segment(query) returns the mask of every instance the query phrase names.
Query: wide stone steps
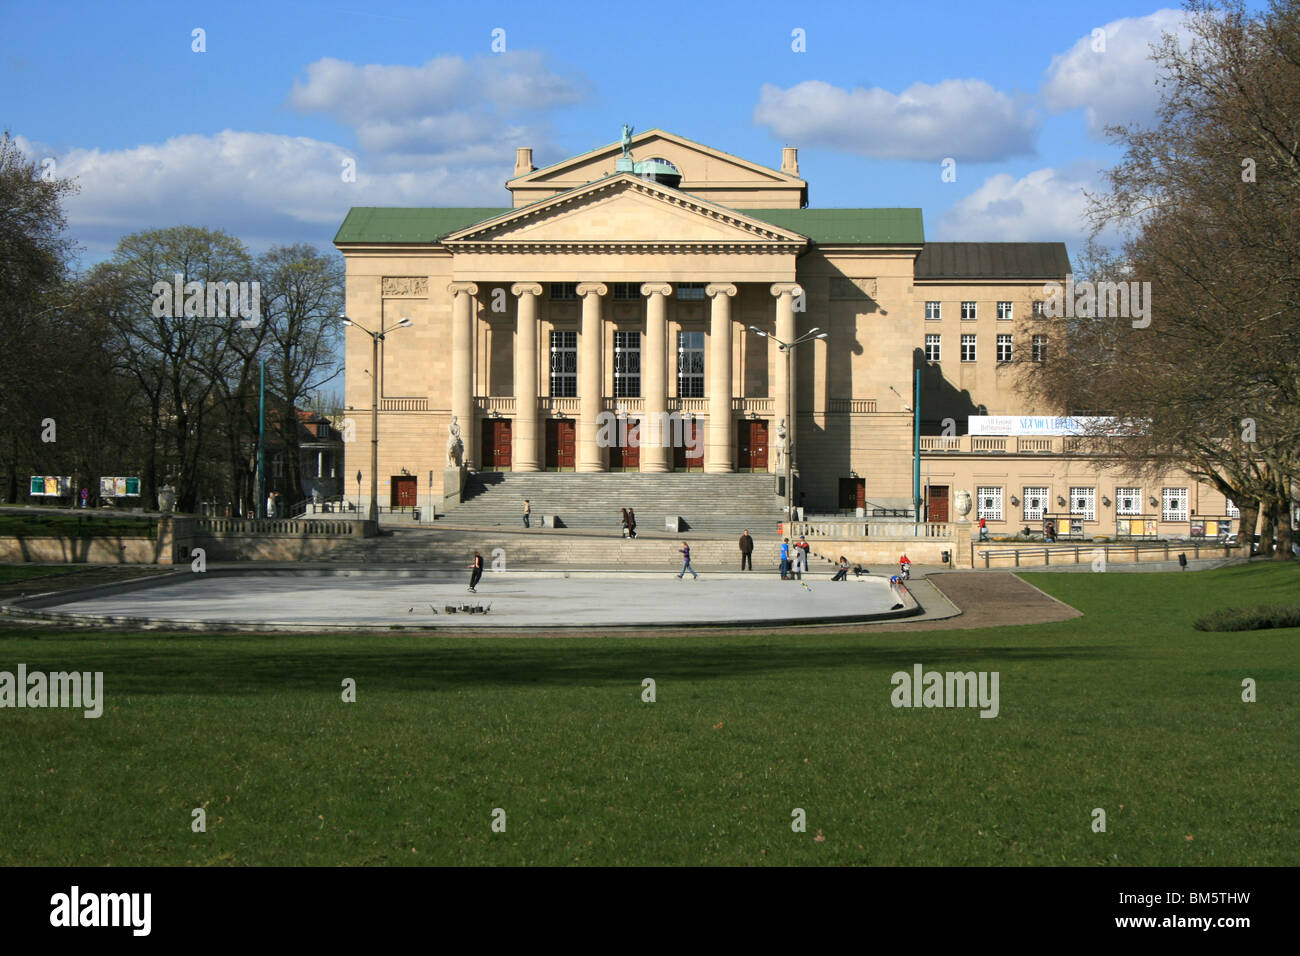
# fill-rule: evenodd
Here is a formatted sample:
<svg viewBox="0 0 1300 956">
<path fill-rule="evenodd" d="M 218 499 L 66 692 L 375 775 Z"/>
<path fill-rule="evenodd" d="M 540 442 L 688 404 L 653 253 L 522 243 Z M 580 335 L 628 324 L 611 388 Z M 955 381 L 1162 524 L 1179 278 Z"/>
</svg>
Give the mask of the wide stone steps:
<svg viewBox="0 0 1300 956">
<path fill-rule="evenodd" d="M 622 508 L 634 509 L 640 530 L 662 530 L 667 517 L 683 518 L 689 531 L 739 534 L 742 529 L 773 531 L 781 517 L 781 500 L 775 494 L 771 475 L 627 474 L 487 473 L 472 476 L 463 502 L 447 514 L 453 524 L 480 527 L 522 528 L 522 500 L 530 499 L 535 522 L 542 516 L 559 516 L 561 527 L 597 530 L 618 529 Z"/>
</svg>

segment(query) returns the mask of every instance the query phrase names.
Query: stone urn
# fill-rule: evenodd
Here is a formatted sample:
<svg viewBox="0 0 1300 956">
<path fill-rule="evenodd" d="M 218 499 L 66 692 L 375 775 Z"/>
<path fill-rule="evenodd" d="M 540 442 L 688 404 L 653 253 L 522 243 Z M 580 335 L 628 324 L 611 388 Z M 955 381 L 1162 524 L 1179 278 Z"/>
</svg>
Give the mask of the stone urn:
<svg viewBox="0 0 1300 956">
<path fill-rule="evenodd" d="M 957 513 L 964 521 L 972 509 L 972 498 L 970 493 L 965 490 L 960 490 L 955 494 L 954 505 Z"/>
<path fill-rule="evenodd" d="M 174 510 L 176 497 L 175 488 L 169 485 L 164 485 L 159 488 L 157 497 L 158 501 L 158 507 L 161 512 L 170 513 Z"/>
</svg>

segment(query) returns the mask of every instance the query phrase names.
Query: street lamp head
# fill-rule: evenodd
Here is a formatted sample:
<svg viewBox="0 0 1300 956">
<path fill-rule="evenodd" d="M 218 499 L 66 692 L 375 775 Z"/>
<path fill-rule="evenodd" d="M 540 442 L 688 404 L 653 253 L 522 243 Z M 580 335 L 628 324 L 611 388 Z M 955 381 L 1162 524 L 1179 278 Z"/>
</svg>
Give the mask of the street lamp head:
<svg viewBox="0 0 1300 956">
<path fill-rule="evenodd" d="M 345 315 L 340 315 L 340 319 L 344 326 L 352 326 L 353 324 L 352 320 Z"/>
<path fill-rule="evenodd" d="M 413 324 L 412 320 L 408 317 L 403 317 L 398 320 L 397 327 L 409 327 Z"/>
<path fill-rule="evenodd" d="M 829 334 L 827 333 L 822 333 L 818 335 L 817 334 L 816 338 L 822 340 L 827 339 Z"/>
<path fill-rule="evenodd" d="M 761 337 L 768 338 L 768 333 L 752 325 L 749 325 L 748 329 Z"/>
</svg>

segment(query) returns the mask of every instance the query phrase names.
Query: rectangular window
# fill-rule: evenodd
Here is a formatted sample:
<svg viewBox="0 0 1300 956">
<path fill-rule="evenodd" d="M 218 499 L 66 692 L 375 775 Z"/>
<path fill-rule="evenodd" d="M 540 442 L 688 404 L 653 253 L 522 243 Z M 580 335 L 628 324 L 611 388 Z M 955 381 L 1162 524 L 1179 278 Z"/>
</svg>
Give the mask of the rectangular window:
<svg viewBox="0 0 1300 956">
<path fill-rule="evenodd" d="M 1012 336 L 1009 334 L 998 334 L 996 343 L 997 353 L 997 362 L 1008 363 L 1012 361 Z"/>
<path fill-rule="evenodd" d="M 640 331 L 615 331 L 614 336 L 614 373 L 615 397 L 640 397 L 641 352 Z"/>
<path fill-rule="evenodd" d="M 633 282 L 617 282 L 612 284 L 612 289 L 613 299 L 622 301 L 637 300 L 640 298 L 640 289 L 641 283 Z"/>
<path fill-rule="evenodd" d="M 1116 512 L 1118 516 L 1138 516 L 1142 514 L 1142 488 L 1129 486 L 1131 487 L 1117 487 L 1115 492 L 1116 504 Z"/>
<path fill-rule="evenodd" d="M 1043 518 L 1047 510 L 1049 489 L 1045 486 L 1028 486 L 1023 488 L 1023 516 L 1025 521 L 1037 521 Z"/>
<path fill-rule="evenodd" d="M 1045 362 L 1046 358 L 1047 344 L 1047 335 L 1043 334 L 1035 334 L 1032 338 L 1032 361 L 1040 363 Z"/>
<path fill-rule="evenodd" d="M 577 397 L 577 331 L 551 331 L 550 336 L 550 352 L 551 356 L 550 375 L 550 396 L 555 397 Z"/>
<path fill-rule="evenodd" d="M 1003 488 L 999 486 L 979 486 L 977 490 L 977 518 L 983 518 L 989 521 L 1001 521 L 1003 512 L 1002 501 Z"/>
<path fill-rule="evenodd" d="M 925 320 L 940 320 L 942 316 L 941 311 L 941 303 L 938 301 L 925 301 Z"/>
<path fill-rule="evenodd" d="M 1013 306 L 1011 301 L 997 301 L 997 320 L 1013 320 Z"/>
<path fill-rule="evenodd" d="M 1041 301 L 1034 301 L 1032 304 L 1032 315 L 1036 318 L 1042 318 L 1045 314 L 1044 309 L 1045 303 Z"/>
<path fill-rule="evenodd" d="M 937 362 L 941 360 L 941 336 L 938 334 L 925 334 L 925 353 L 927 361 Z"/>
<path fill-rule="evenodd" d="M 1171 522 L 1188 520 L 1188 488 L 1162 488 L 1162 521 Z"/>
<path fill-rule="evenodd" d="M 1231 499 L 1225 499 L 1225 515 L 1229 517 L 1238 518 L 1240 517 L 1240 510 Z"/>
<path fill-rule="evenodd" d="M 679 300 L 702 300 L 706 298 L 705 291 L 706 283 L 678 283 L 676 287 L 676 295 Z"/>
<path fill-rule="evenodd" d="M 705 336 L 703 332 L 678 332 L 678 398 L 701 398 L 705 396 L 704 385 L 704 368 Z"/>
<path fill-rule="evenodd" d="M 1081 517 L 1089 521 L 1095 520 L 1095 488 L 1089 487 L 1071 487 L 1069 505 L 1071 516 Z"/>
<path fill-rule="evenodd" d="M 961 319 L 970 321 L 977 319 L 977 305 L 975 301 L 961 301 Z"/>
<path fill-rule="evenodd" d="M 550 298 L 553 300 L 575 300 L 578 298 L 576 290 L 577 286 L 576 282 L 572 283 L 550 283 L 549 288 Z"/>
<path fill-rule="evenodd" d="M 976 336 L 973 334 L 961 334 L 961 362 L 976 362 Z"/>
</svg>

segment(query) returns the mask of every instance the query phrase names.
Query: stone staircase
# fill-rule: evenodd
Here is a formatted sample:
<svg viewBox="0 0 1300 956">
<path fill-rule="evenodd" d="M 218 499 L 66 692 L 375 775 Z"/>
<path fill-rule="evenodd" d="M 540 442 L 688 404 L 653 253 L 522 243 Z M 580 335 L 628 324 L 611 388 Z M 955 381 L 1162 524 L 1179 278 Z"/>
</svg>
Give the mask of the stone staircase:
<svg viewBox="0 0 1300 956">
<path fill-rule="evenodd" d="M 645 534 L 632 541 L 614 533 L 595 534 L 578 531 L 539 529 L 511 531 L 442 528 L 430 529 L 409 529 L 388 531 L 376 538 L 350 540 L 319 559 L 320 563 L 336 565 L 401 567 L 434 570 L 467 570 L 476 549 L 490 568 L 499 548 L 507 569 L 660 570 L 676 573 L 681 567 L 678 549 L 683 538 L 691 544 L 693 566 L 700 571 L 739 571 L 738 531 L 735 536 Z M 775 534 L 753 534 L 755 540 L 754 573 L 776 573 L 780 543 Z"/>
<path fill-rule="evenodd" d="M 619 473 L 582 474 L 572 473 L 501 473 L 471 474 L 463 501 L 438 522 L 458 527 L 522 529 L 522 500 L 531 501 L 534 526 L 541 515 L 558 515 L 562 528 L 619 532 L 621 508 L 633 508 L 637 518 L 638 533 L 664 531 L 666 517 L 677 516 L 685 521 L 684 530 L 704 534 L 737 535 L 747 527 L 753 535 L 774 534 L 781 517 L 782 501 L 775 493 L 771 474 L 707 475 L 691 473 L 665 474 Z"/>
</svg>

